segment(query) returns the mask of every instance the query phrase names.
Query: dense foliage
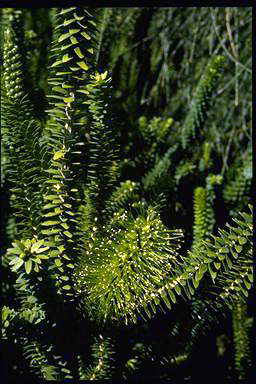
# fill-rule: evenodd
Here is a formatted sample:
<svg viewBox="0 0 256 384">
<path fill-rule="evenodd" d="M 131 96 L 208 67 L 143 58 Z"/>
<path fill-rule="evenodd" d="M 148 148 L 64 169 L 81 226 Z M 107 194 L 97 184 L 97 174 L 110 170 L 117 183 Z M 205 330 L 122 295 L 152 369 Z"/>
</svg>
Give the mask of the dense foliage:
<svg viewBox="0 0 256 384">
<path fill-rule="evenodd" d="M 2 314 L 5 374 L 8 378 L 28 376 L 51 380 L 78 379 L 82 380 L 144 378 L 155 376 L 153 380 L 199 379 L 202 374 L 198 360 L 211 370 L 211 376 L 231 381 L 250 378 L 252 365 L 251 346 L 251 289 L 253 281 L 252 254 L 252 206 L 251 187 L 252 173 L 251 26 L 252 8 L 113 8 L 97 9 L 73 7 L 62 9 L 1 9 L 1 120 L 2 132 L 1 155 L 1 181 L 4 207 L 2 234 L 3 288 Z"/>
</svg>

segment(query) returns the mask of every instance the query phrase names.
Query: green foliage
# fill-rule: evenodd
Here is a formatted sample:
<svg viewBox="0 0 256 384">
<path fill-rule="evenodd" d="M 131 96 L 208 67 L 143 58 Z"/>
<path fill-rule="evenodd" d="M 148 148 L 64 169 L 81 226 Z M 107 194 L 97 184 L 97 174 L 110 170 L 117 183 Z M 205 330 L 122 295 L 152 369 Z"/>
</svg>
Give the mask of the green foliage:
<svg viewBox="0 0 256 384">
<path fill-rule="evenodd" d="M 250 148 L 246 153 L 243 160 L 242 164 L 237 166 L 237 165 L 233 167 L 233 171 L 234 175 L 230 181 L 226 183 L 223 193 L 224 199 L 228 202 L 233 203 L 233 204 L 239 201 L 245 196 L 247 195 L 250 189 L 251 182 L 252 178 L 252 151 Z"/>
<path fill-rule="evenodd" d="M 194 163 L 190 161 L 185 161 L 183 160 L 177 167 L 175 173 L 175 180 L 176 184 L 179 184 L 181 179 L 186 176 L 188 175 L 194 171 L 196 167 Z"/>
<path fill-rule="evenodd" d="M 106 221 L 106 217 L 104 203 L 109 196 L 110 192 L 115 180 L 115 174 L 113 171 L 113 162 L 115 159 L 115 142 L 113 128 L 109 123 L 110 121 L 110 115 L 108 109 L 108 105 L 109 95 L 108 91 L 111 78 L 107 78 L 107 70 L 105 73 L 92 76 L 90 84 L 87 85 L 88 95 L 88 100 L 84 103 L 89 104 L 89 111 L 92 116 L 92 122 L 90 127 L 88 148 L 90 160 L 87 171 L 89 187 L 88 196 L 95 210 L 95 217 L 98 221 L 98 225 L 100 225 Z"/>
<path fill-rule="evenodd" d="M 39 140 L 41 129 L 39 124 L 33 117 L 33 109 L 32 109 L 24 87 L 24 62 L 21 53 L 21 47 L 16 44 L 19 42 L 21 31 L 17 27 L 16 22 L 20 27 L 21 11 L 8 11 L 10 21 L 7 28 L 4 43 L 3 87 L 2 102 L 3 130 L 3 151 L 5 160 L 4 171 L 12 186 L 11 190 L 12 194 L 10 199 L 14 209 L 14 215 L 20 219 L 17 223 L 19 232 L 25 231 L 36 231 L 38 224 L 38 207 L 42 198 L 40 185 L 41 179 L 42 167 L 44 164 L 45 148 L 39 145 Z"/>
<path fill-rule="evenodd" d="M 87 93 L 85 86 L 88 75 L 93 66 L 94 50 L 93 42 L 94 38 L 95 23 L 91 14 L 86 10 L 80 10 L 74 7 L 65 9 L 55 15 L 55 34 L 51 54 L 50 61 L 53 61 L 48 81 L 52 91 L 49 97 L 52 107 L 48 112 L 53 121 L 46 127 L 45 132 L 46 140 L 52 145 L 55 150 L 60 150 L 63 144 L 68 151 L 72 145 L 74 140 L 79 134 L 76 128 L 77 127 L 74 114 L 79 114 L 80 110 L 77 106 L 78 95 Z"/>
<path fill-rule="evenodd" d="M 234 365 L 239 378 L 246 378 L 251 364 L 249 336 L 250 322 L 245 312 L 252 283 L 252 214 L 250 190 L 252 174 L 251 128 L 249 88 L 250 33 L 248 27 L 249 10 L 225 8 L 225 26 L 219 10 L 184 8 L 120 8 L 92 9 L 80 7 L 61 9 L 37 10 L 3 9 L 0 21 L 4 31 L 1 48 L 3 61 L 1 102 L 3 175 L 1 180 L 6 206 L 3 230 L 6 241 L 3 247 L 3 304 L 2 315 L 4 344 L 18 346 L 10 366 L 12 373 L 14 363 L 21 374 L 25 371 L 47 380 L 88 380 L 126 378 L 140 373 L 157 374 L 159 378 L 175 378 L 174 372 L 180 372 L 193 358 L 193 353 L 212 325 L 225 311 L 233 320 Z M 224 226 L 224 222 L 232 218 L 236 224 Z M 203 50 L 196 50 L 199 40 Z M 23 365 L 19 352 L 25 357 Z M 244 45 L 239 46 L 238 35 Z M 226 42 L 232 53 L 227 52 Z M 232 67 L 235 62 L 235 77 Z"/>
<path fill-rule="evenodd" d="M 159 141 L 165 139 L 166 135 L 170 132 L 170 128 L 173 123 L 173 119 L 171 118 L 166 119 L 166 120 L 160 117 L 155 117 L 151 120 L 148 122 L 146 117 L 142 115 L 139 119 L 139 128 L 141 132 L 145 139 L 146 140 L 154 141 L 155 140 Z"/>
<path fill-rule="evenodd" d="M 214 218 L 213 201 L 215 197 L 214 186 L 222 182 L 222 177 L 219 175 L 209 175 L 206 179 L 206 188 L 201 187 L 197 187 L 194 192 L 194 215 L 195 213 L 194 229 L 193 244 L 195 245 L 208 236 L 212 233 L 214 226 L 215 220 Z"/>
<path fill-rule="evenodd" d="M 49 356 L 49 352 L 52 352 L 52 346 L 47 348 L 43 347 L 36 341 L 31 341 L 25 338 L 24 337 L 23 344 L 24 354 L 25 358 L 30 360 L 30 364 L 31 370 L 35 372 L 37 376 L 46 380 L 53 380 L 74 379 L 70 371 L 66 366 L 67 363 L 60 360 L 54 363 L 50 361 Z M 59 359 L 59 356 L 53 358 L 56 360 Z"/>
<path fill-rule="evenodd" d="M 140 213 L 138 217 L 134 217 L 123 209 L 115 213 L 111 228 L 107 230 L 104 237 L 98 237 L 96 226 L 92 238 L 88 245 L 77 272 L 77 283 L 80 293 L 85 297 L 84 302 L 92 315 L 100 320 L 107 321 L 121 320 L 127 323 L 132 321 L 136 323 L 139 314 L 145 309 L 147 315 L 151 317 L 150 311 L 144 305 L 144 298 L 156 291 L 168 280 L 167 274 L 175 275 L 176 271 L 175 266 L 178 262 L 176 249 L 179 247 L 176 243 L 182 233 L 178 231 L 168 231 L 164 226 L 159 216 L 153 208 L 144 209 L 137 204 L 136 208 Z M 165 242 L 171 240 L 171 244 Z"/>
<path fill-rule="evenodd" d="M 224 60 L 223 56 L 218 55 L 212 59 L 208 65 L 205 73 L 201 78 L 196 89 L 196 92 L 192 102 L 190 110 L 183 125 L 181 137 L 182 147 L 187 148 L 190 137 L 191 135 L 194 139 L 198 130 L 199 132 L 205 120 L 206 114 L 209 107 L 209 101 L 214 89 L 217 78 L 220 76 L 220 71 L 223 66 Z"/>
<path fill-rule="evenodd" d="M 149 189 L 148 188 L 153 186 L 159 182 L 159 180 L 165 176 L 170 166 L 171 162 L 171 156 L 175 151 L 177 148 L 177 146 L 173 147 L 171 147 L 162 158 L 158 160 L 152 169 L 145 175 L 144 179 L 144 183 L 145 189 Z"/>
<path fill-rule="evenodd" d="M 121 182 L 120 186 L 116 188 L 113 192 L 109 200 L 108 201 L 108 211 L 113 214 L 114 212 L 119 210 L 119 208 L 125 207 L 125 205 L 133 200 L 136 200 L 135 195 L 137 188 L 138 190 L 138 185 L 130 180 L 126 180 L 125 182 Z"/>
<path fill-rule="evenodd" d="M 114 352 L 113 352 L 110 338 L 104 337 L 100 334 L 91 347 L 93 360 L 93 365 L 86 368 L 80 356 L 78 356 L 79 366 L 79 374 L 81 380 L 97 380 L 102 378 L 106 379 L 110 379 L 112 374 L 113 368 L 110 360 L 113 360 L 112 356 Z"/>
<path fill-rule="evenodd" d="M 205 267 L 201 268 L 202 272 L 199 270 L 198 275 L 199 277 L 208 270 L 210 273 L 212 280 L 218 288 L 218 297 L 226 303 L 230 305 L 237 297 L 248 298 L 248 292 L 252 285 L 253 280 L 252 257 L 252 206 L 250 206 L 251 214 L 244 212 L 240 214 L 243 220 L 235 219 L 236 227 L 226 223 L 227 230 L 219 229 L 219 236 L 210 235 L 213 240 L 208 239 L 201 242 L 199 247 L 195 247 L 190 254 L 194 263 L 199 262 L 200 260 L 204 262 Z"/>
<path fill-rule="evenodd" d="M 25 240 L 17 241 L 13 243 L 13 248 L 9 248 L 8 253 L 10 255 L 15 255 L 10 258 L 11 259 L 9 264 L 12 265 L 11 270 L 14 271 L 18 270 L 22 265 L 25 267 L 25 272 L 28 274 L 33 270 L 37 272 L 39 271 L 39 265 L 43 259 L 48 259 L 48 257 L 45 253 L 50 247 L 41 247 L 44 245 L 44 241 L 36 238 L 32 238 L 32 240 L 29 239 Z"/>
<path fill-rule="evenodd" d="M 195 189 L 194 196 L 194 204 L 195 220 L 194 237 L 194 241 L 197 242 L 201 239 L 204 238 L 207 230 L 207 223 L 205 223 L 206 219 L 207 219 L 206 210 L 206 189 L 202 187 L 199 187 Z"/>
<path fill-rule="evenodd" d="M 67 170 L 67 165 L 68 161 L 65 158 L 66 150 L 55 152 L 49 168 L 46 172 L 53 178 L 45 180 L 46 187 L 44 197 L 44 202 L 41 226 L 41 232 L 46 238 L 50 248 L 49 255 L 52 260 L 52 262 L 49 268 L 55 270 L 55 275 L 57 287 L 61 286 L 66 291 L 71 290 L 71 286 L 67 283 L 70 279 L 69 272 L 74 266 L 68 253 L 69 249 L 73 246 L 74 237 L 70 231 L 70 227 L 76 224 L 74 209 L 71 204 L 69 192 L 71 188 L 66 181 L 68 173 Z M 67 292 L 67 296 L 71 296 L 71 292 Z"/>
<path fill-rule="evenodd" d="M 238 379 L 247 379 L 248 369 L 252 364 L 250 348 L 249 332 L 248 332 L 251 325 L 252 318 L 248 318 L 246 311 L 247 307 L 243 301 L 238 299 L 234 302 L 232 312 L 232 319 L 233 331 L 235 343 L 235 367 L 238 373 Z"/>
</svg>

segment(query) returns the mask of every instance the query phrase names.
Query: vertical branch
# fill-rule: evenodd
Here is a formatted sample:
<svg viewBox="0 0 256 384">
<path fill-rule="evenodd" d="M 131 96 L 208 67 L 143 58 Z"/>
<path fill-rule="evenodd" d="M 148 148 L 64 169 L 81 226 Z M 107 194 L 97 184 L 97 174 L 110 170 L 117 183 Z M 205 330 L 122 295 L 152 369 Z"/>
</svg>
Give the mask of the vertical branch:
<svg viewBox="0 0 256 384">
<path fill-rule="evenodd" d="M 220 184 L 222 181 L 222 176 L 218 175 L 209 175 L 206 179 L 206 188 L 200 187 L 196 188 L 194 192 L 194 224 L 193 249 L 199 245 L 200 241 L 205 239 L 212 232 L 214 225 L 215 221 L 214 216 L 213 202 L 215 198 L 214 187 L 216 184 Z"/>
<path fill-rule="evenodd" d="M 242 301 L 242 299 L 237 299 L 233 306 L 232 313 L 233 336 L 235 353 L 234 360 L 235 358 L 235 367 L 238 374 L 238 379 L 246 379 L 248 374 L 248 370 L 251 365 L 250 346 L 248 332 L 248 328 L 249 324 L 248 319 L 246 314 L 247 308 L 247 304 Z"/>
<path fill-rule="evenodd" d="M 235 15 L 235 42 L 234 42 L 231 29 L 230 22 L 230 9 L 228 6 L 226 9 L 226 26 L 230 43 L 233 55 L 237 60 L 235 63 L 235 106 L 238 106 L 239 102 L 239 92 L 238 73 L 238 21 L 237 10 L 236 6 L 234 9 Z"/>
</svg>

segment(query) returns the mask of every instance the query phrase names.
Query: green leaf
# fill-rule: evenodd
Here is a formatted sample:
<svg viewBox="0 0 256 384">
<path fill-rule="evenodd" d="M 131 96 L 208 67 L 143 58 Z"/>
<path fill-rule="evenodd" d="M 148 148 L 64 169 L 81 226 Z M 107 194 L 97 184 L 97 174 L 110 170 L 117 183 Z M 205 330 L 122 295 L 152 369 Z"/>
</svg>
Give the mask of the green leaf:
<svg viewBox="0 0 256 384">
<path fill-rule="evenodd" d="M 218 262 L 214 262 L 214 265 L 216 269 L 220 269 L 221 265 L 222 264 Z"/>
<path fill-rule="evenodd" d="M 70 103 L 74 101 L 76 99 L 73 97 L 67 97 L 63 99 L 65 103 Z"/>
<path fill-rule="evenodd" d="M 182 287 L 186 286 L 187 282 L 186 278 L 187 280 L 187 277 L 184 277 L 185 273 L 182 277 L 182 278 L 179 283 L 180 283 L 180 285 L 184 286 Z"/>
<path fill-rule="evenodd" d="M 53 228 L 49 230 L 44 230 L 40 231 L 43 232 L 41 233 L 47 235 L 51 235 L 59 233 L 60 229 L 59 231 L 59 228 Z"/>
<path fill-rule="evenodd" d="M 76 7 L 72 7 L 68 8 L 66 10 L 66 8 L 62 10 L 61 11 L 59 14 L 62 15 L 73 11 L 76 10 Z M 69 370 L 68 372 L 70 372 Z"/>
<path fill-rule="evenodd" d="M 85 89 L 79 89 L 81 90 L 77 90 L 77 92 L 88 95 L 89 93 L 89 91 Z"/>
<path fill-rule="evenodd" d="M 229 257 L 227 256 L 226 255 L 226 260 L 229 268 L 231 269 L 232 267 L 232 263 Z"/>
<path fill-rule="evenodd" d="M 62 88 L 67 89 L 73 88 L 73 85 L 68 84 L 66 83 L 62 83 Z"/>
<path fill-rule="evenodd" d="M 54 154 L 53 159 L 53 160 L 57 160 L 61 158 L 64 158 L 65 152 L 63 151 L 58 151 Z"/>
<path fill-rule="evenodd" d="M 70 29 L 69 31 L 70 35 L 72 35 L 77 33 L 81 30 L 79 29 Z"/>
<path fill-rule="evenodd" d="M 43 226 L 50 226 L 54 225 L 59 224 L 59 221 L 46 221 L 41 224 Z"/>
<path fill-rule="evenodd" d="M 69 228 L 68 224 L 64 223 L 59 224 L 65 229 L 68 229 Z"/>
<path fill-rule="evenodd" d="M 208 268 L 207 269 L 207 265 L 202 263 L 199 268 L 199 273 L 202 275 L 206 272 Z"/>
<path fill-rule="evenodd" d="M 59 60 L 55 62 L 51 65 L 51 69 L 53 67 L 59 66 L 58 65 L 62 64 L 62 61 Z"/>
<path fill-rule="evenodd" d="M 166 293 L 165 291 L 161 296 L 161 297 L 168 308 L 171 309 L 171 305 Z"/>
<path fill-rule="evenodd" d="M 15 271 L 17 270 L 23 265 L 24 261 L 23 259 L 18 258 L 18 259 L 14 265 L 11 269 L 11 271 Z"/>
<path fill-rule="evenodd" d="M 68 281 L 69 279 L 69 277 L 64 275 L 65 276 L 60 276 L 60 280 L 61 279 L 65 281 Z"/>
<path fill-rule="evenodd" d="M 151 313 L 149 309 L 148 308 L 146 303 L 143 303 L 143 307 L 145 311 L 149 318 L 151 318 Z"/>
<path fill-rule="evenodd" d="M 55 213 L 59 214 L 63 212 L 63 210 L 58 207 L 56 208 L 55 209 Z"/>
<path fill-rule="evenodd" d="M 238 253 L 240 253 L 242 250 L 242 246 L 240 245 L 235 245 L 235 248 Z"/>
<path fill-rule="evenodd" d="M 79 29 L 75 29 L 73 30 L 69 30 L 69 32 L 64 34 L 59 37 L 58 42 L 61 42 L 66 39 L 70 37 L 74 34 L 78 33 L 80 31 Z"/>
<path fill-rule="evenodd" d="M 87 64 L 85 62 L 81 61 L 82 62 L 77 62 L 78 65 L 83 69 L 87 71 L 89 68 Z"/>
<path fill-rule="evenodd" d="M 48 245 L 47 247 L 40 248 L 35 250 L 36 255 L 37 254 L 42 253 L 49 249 Z"/>
<path fill-rule="evenodd" d="M 56 205 L 51 203 L 47 204 L 43 207 L 43 210 L 49 209 L 55 207 L 56 207 Z"/>
<path fill-rule="evenodd" d="M 248 291 L 249 290 L 244 289 L 241 285 L 240 288 L 245 297 L 247 298 L 249 294 Z"/>
<path fill-rule="evenodd" d="M 58 215 L 58 213 L 56 212 L 50 212 L 46 214 L 44 214 L 44 217 L 52 217 Z"/>
<path fill-rule="evenodd" d="M 74 22 L 75 21 L 77 20 L 75 19 L 71 19 L 69 20 L 64 20 L 64 21 L 63 25 L 66 26 Z"/>
<path fill-rule="evenodd" d="M 58 204 L 58 205 L 62 203 L 64 201 L 62 200 L 58 198 L 59 199 L 53 200 L 53 203 Z"/>
<path fill-rule="evenodd" d="M 83 57 L 84 59 L 84 56 L 79 47 L 76 47 L 74 50 L 78 57 L 82 59 Z"/>
<path fill-rule="evenodd" d="M 61 186 L 61 181 L 56 179 L 50 179 L 45 181 L 47 182 L 45 183 L 53 184 L 57 184 Z"/>
<path fill-rule="evenodd" d="M 213 281 L 213 283 L 217 275 L 217 272 L 213 271 L 209 263 L 209 268 L 208 268 Z"/>
<path fill-rule="evenodd" d="M 66 55 L 63 55 L 62 60 L 63 63 L 67 63 L 69 61 L 73 59 L 73 57 L 69 57 L 67 53 Z"/>
<path fill-rule="evenodd" d="M 176 285 L 174 288 L 178 295 L 182 294 L 181 293 L 181 287 L 180 289 L 179 285 Z"/>
<path fill-rule="evenodd" d="M 248 240 L 244 237 L 239 237 L 239 239 L 238 239 L 240 244 L 242 245 L 246 243 L 247 241 Z"/>
<path fill-rule="evenodd" d="M 50 250 L 52 251 L 48 252 L 48 255 L 51 257 L 59 256 L 60 252 L 59 250 Z"/>
<path fill-rule="evenodd" d="M 174 291 L 169 290 L 168 292 L 171 299 L 173 303 L 176 303 L 176 297 L 174 293 L 172 292 Z"/>
<path fill-rule="evenodd" d="M 221 253 L 229 253 L 230 251 L 231 250 L 227 247 L 222 247 L 224 248 L 220 248 L 219 251 Z"/>
<path fill-rule="evenodd" d="M 200 278 L 199 280 L 193 279 L 192 282 L 193 280 L 193 284 L 196 290 L 198 287 L 200 282 Z"/>
<path fill-rule="evenodd" d="M 65 368 L 61 368 L 61 371 L 66 373 L 70 373 L 70 370 L 69 370 Z"/>
<path fill-rule="evenodd" d="M 154 301 L 157 306 L 160 304 L 160 300 L 158 296 L 156 295 L 153 296 Z"/>
<path fill-rule="evenodd" d="M 61 256 L 67 260 L 70 260 L 70 258 L 65 254 L 64 254 Z"/>
<path fill-rule="evenodd" d="M 70 204 L 63 204 L 64 207 L 68 208 L 72 208 L 72 205 Z"/>
<path fill-rule="evenodd" d="M 21 252 L 20 249 L 19 250 L 16 246 L 15 248 L 12 248 L 8 249 L 8 254 L 15 254 L 16 255 L 20 253 Z"/>
<path fill-rule="evenodd" d="M 88 40 L 92 39 L 91 38 L 87 33 L 83 32 L 81 32 L 81 35 L 87 39 Z"/>
<path fill-rule="evenodd" d="M 40 248 L 44 243 L 44 242 L 43 240 L 40 240 L 36 241 L 36 242 L 32 244 L 31 248 L 31 252 L 34 252 Z"/>
<path fill-rule="evenodd" d="M 45 195 L 44 198 L 44 200 L 55 200 L 53 199 L 59 200 L 59 196 L 57 195 Z M 51 205 L 51 206 L 55 207 L 55 205 Z"/>
<path fill-rule="evenodd" d="M 244 282 L 248 290 L 251 288 L 251 283 L 249 282 L 245 279 L 244 278 Z"/>
<path fill-rule="evenodd" d="M 201 279 L 203 275 L 200 273 L 200 269 L 199 271 L 198 269 L 195 275 L 195 283 L 199 282 Z"/>
<path fill-rule="evenodd" d="M 77 44 L 78 44 L 78 41 L 75 36 L 71 36 L 70 40 L 71 40 L 72 45 Z"/>
<path fill-rule="evenodd" d="M 54 261 L 56 266 L 59 267 L 62 265 L 63 265 L 63 264 L 60 259 L 55 259 Z"/>
<path fill-rule="evenodd" d="M 29 260 L 25 262 L 25 270 L 28 275 L 31 271 L 32 267 L 32 260 Z"/>
<path fill-rule="evenodd" d="M 13 264 L 17 263 L 17 262 L 19 258 L 20 257 L 17 257 L 13 259 L 9 262 L 9 265 L 13 265 Z"/>
<path fill-rule="evenodd" d="M 194 295 L 194 290 L 192 286 L 191 286 L 189 282 L 188 282 L 187 286 L 188 286 L 189 291 L 192 296 Z"/>
<path fill-rule="evenodd" d="M 62 177 L 61 172 L 57 169 L 47 169 L 49 170 L 44 171 L 48 173 L 57 175 Z"/>
<path fill-rule="evenodd" d="M 43 254 L 39 254 L 37 257 L 37 259 L 48 259 L 49 257 L 48 256 Z"/>
<path fill-rule="evenodd" d="M 52 88 L 52 90 L 58 92 L 66 94 L 64 93 L 66 93 L 64 89 L 61 87 L 57 86 L 57 87 Z"/>
<path fill-rule="evenodd" d="M 156 306 L 155 305 L 153 301 L 150 301 L 149 304 L 154 314 L 158 313 L 157 312 Z"/>
<path fill-rule="evenodd" d="M 24 244 L 26 248 L 30 248 L 31 246 L 31 240 L 30 239 L 26 239 L 24 242 Z"/>
<path fill-rule="evenodd" d="M 72 238 L 72 234 L 68 231 L 64 231 L 64 233 L 67 237 Z"/>
<path fill-rule="evenodd" d="M 70 285 L 67 285 L 63 286 L 63 289 L 66 290 L 70 290 L 71 288 L 71 286 Z"/>
</svg>

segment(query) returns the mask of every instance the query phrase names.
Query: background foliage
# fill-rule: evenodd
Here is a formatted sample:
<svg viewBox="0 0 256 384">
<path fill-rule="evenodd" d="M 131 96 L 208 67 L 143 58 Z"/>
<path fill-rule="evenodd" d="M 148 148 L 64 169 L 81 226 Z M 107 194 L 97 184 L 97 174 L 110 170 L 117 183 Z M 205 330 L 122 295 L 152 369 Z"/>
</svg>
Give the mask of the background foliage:
<svg viewBox="0 0 256 384">
<path fill-rule="evenodd" d="M 5 208 L 3 214 L 3 304 L 2 309 L 5 371 L 8 376 L 30 375 L 50 379 L 146 378 L 153 375 L 166 381 L 201 378 L 202 363 L 216 378 L 243 379 L 250 377 L 252 364 L 251 349 L 252 222 L 251 199 L 252 162 L 251 33 L 252 10 L 248 7 L 204 8 L 171 7 L 167 8 L 138 8 L 70 9 L 2 9 L 1 14 L 1 55 L 2 77 L 1 112 L 3 138 L 1 183 Z"/>
</svg>

